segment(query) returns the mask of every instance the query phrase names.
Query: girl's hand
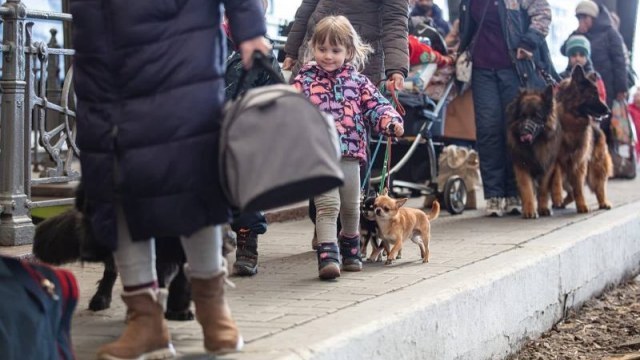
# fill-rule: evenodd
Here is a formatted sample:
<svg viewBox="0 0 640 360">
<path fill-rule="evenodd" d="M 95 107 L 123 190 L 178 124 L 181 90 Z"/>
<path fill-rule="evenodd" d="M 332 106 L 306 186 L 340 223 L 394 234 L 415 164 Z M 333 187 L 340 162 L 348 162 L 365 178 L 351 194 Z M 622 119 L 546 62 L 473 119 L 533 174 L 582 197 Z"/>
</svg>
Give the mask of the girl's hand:
<svg viewBox="0 0 640 360">
<path fill-rule="evenodd" d="M 292 58 L 288 56 L 286 56 L 283 63 L 282 68 L 282 70 L 286 70 L 288 71 L 292 70 L 293 67 L 295 63 L 295 60 Z"/>
<path fill-rule="evenodd" d="M 404 129 L 402 125 L 392 123 L 388 125 L 387 129 L 387 133 L 389 136 L 400 137 L 404 134 Z"/>
<path fill-rule="evenodd" d="M 262 53 L 266 56 L 270 56 L 271 45 L 263 36 L 259 36 L 254 38 L 246 40 L 239 44 L 239 47 L 243 64 L 245 69 L 250 69 L 252 65 L 253 61 L 253 54 L 256 50 Z"/>
<path fill-rule="evenodd" d="M 386 83 L 387 90 L 393 86 L 395 89 L 399 91 L 404 89 L 404 77 L 402 74 L 398 73 L 392 73 Z"/>
</svg>

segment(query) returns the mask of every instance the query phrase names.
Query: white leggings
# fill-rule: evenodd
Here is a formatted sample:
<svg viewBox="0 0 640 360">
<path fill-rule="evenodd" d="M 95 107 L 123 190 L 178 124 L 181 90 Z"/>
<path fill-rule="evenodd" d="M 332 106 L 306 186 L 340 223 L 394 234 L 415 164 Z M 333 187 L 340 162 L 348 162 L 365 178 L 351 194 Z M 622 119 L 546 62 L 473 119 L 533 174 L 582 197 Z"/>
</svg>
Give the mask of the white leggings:
<svg viewBox="0 0 640 360">
<path fill-rule="evenodd" d="M 117 212 L 118 247 L 114 254 L 114 259 L 124 287 L 133 287 L 157 282 L 157 277 L 155 265 L 155 240 L 151 239 L 133 242 L 126 222 L 122 208 L 118 205 Z M 181 236 L 181 241 L 189 266 L 189 276 L 196 278 L 207 279 L 219 273 L 223 268 L 222 243 L 222 236 L 221 225 L 204 227 L 187 237 Z"/>
<path fill-rule="evenodd" d="M 358 160 L 343 158 L 340 163 L 341 168 L 344 174 L 344 186 L 315 197 L 314 201 L 316 208 L 316 232 L 319 243 L 337 242 L 337 219 L 339 214 L 342 227 L 342 234 L 348 237 L 359 235 L 360 198 L 360 168 Z"/>
</svg>

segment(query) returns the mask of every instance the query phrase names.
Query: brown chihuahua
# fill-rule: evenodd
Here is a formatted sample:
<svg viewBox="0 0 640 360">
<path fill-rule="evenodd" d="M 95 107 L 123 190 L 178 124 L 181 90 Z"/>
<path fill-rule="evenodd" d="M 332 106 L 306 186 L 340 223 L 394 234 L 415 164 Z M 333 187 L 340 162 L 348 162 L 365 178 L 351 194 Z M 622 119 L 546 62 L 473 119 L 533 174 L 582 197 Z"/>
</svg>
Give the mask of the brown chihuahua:
<svg viewBox="0 0 640 360">
<path fill-rule="evenodd" d="M 385 264 L 393 264 L 399 252 L 402 248 L 404 241 L 410 239 L 419 246 L 423 263 L 427 263 L 429 259 L 430 225 L 430 221 L 434 220 L 438 217 L 440 210 L 440 206 L 438 202 L 434 200 L 431 211 L 427 216 L 422 210 L 410 208 L 402 207 L 408 199 L 393 199 L 385 194 L 377 197 L 375 201 L 375 208 L 376 220 L 379 230 L 378 235 L 382 240 L 388 255 Z M 372 261 L 376 259 L 382 249 L 377 249 L 372 253 L 370 258 Z M 393 248 L 389 250 L 391 244 Z"/>
</svg>

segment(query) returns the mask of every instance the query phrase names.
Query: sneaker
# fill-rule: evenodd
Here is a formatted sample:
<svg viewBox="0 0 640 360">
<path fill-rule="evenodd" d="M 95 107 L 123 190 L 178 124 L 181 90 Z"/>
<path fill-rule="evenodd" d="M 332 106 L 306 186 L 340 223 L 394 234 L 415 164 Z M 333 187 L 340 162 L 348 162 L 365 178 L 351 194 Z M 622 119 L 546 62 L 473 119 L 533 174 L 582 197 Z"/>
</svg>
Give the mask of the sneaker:
<svg viewBox="0 0 640 360">
<path fill-rule="evenodd" d="M 505 200 L 505 213 L 513 215 L 521 215 L 522 213 L 522 204 L 520 198 L 516 196 L 511 196 L 513 197 L 507 197 Z"/>
<path fill-rule="evenodd" d="M 342 256 L 342 269 L 345 271 L 354 271 L 352 272 L 362 271 L 362 266 L 363 268 L 361 257 L 360 238 L 359 234 L 351 238 L 347 238 L 341 235 L 339 238 L 340 253 Z"/>
<path fill-rule="evenodd" d="M 505 199 L 496 197 L 493 197 L 486 200 L 486 207 L 485 211 L 487 215 L 487 216 L 494 217 L 501 217 L 504 213 L 503 200 Z"/>
<path fill-rule="evenodd" d="M 319 277 L 324 280 L 331 280 L 340 276 L 340 252 L 337 243 L 320 243 L 317 249 L 317 254 Z"/>
<path fill-rule="evenodd" d="M 240 229 L 237 233 L 237 238 L 236 261 L 233 266 L 234 272 L 236 275 L 243 276 L 252 276 L 258 273 L 257 265 L 258 261 L 257 242 L 258 235 L 247 229 Z"/>
</svg>

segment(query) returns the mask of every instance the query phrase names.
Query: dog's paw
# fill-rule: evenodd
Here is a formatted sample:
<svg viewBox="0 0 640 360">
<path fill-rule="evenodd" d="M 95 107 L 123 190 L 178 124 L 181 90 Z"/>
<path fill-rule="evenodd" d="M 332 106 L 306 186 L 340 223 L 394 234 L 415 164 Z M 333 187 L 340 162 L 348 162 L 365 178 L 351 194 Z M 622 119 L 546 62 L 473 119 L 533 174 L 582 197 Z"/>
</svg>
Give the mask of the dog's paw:
<svg viewBox="0 0 640 360">
<path fill-rule="evenodd" d="M 175 311 L 167 310 L 165 313 L 165 317 L 167 320 L 178 321 L 189 321 L 194 320 L 194 315 L 192 311 L 190 310 L 185 310 Z"/>
<path fill-rule="evenodd" d="M 577 205 L 576 208 L 578 213 L 588 213 L 589 211 L 589 209 L 587 205 Z"/>
<path fill-rule="evenodd" d="M 605 202 L 599 205 L 599 209 L 608 210 L 612 209 L 612 204 L 608 202 Z"/>
<path fill-rule="evenodd" d="M 566 207 L 566 205 L 562 203 L 553 203 L 552 206 L 553 209 L 565 209 Z"/>
<path fill-rule="evenodd" d="M 385 265 L 393 265 L 395 263 L 395 259 L 388 259 L 385 261 Z"/>
<path fill-rule="evenodd" d="M 426 258 L 423 258 L 422 264 L 423 263 L 427 263 L 430 261 Z"/>
<path fill-rule="evenodd" d="M 111 296 L 106 296 L 99 294 L 95 294 L 90 301 L 89 306 L 89 310 L 94 311 L 99 311 L 107 309 L 110 307 L 111 300 Z"/>
<path fill-rule="evenodd" d="M 539 216 L 537 211 L 533 210 L 534 211 L 523 211 L 522 217 L 525 219 L 537 219 Z"/>
<path fill-rule="evenodd" d="M 539 208 L 538 210 L 538 214 L 541 216 L 551 216 L 553 213 L 551 209 L 547 208 Z"/>
</svg>

